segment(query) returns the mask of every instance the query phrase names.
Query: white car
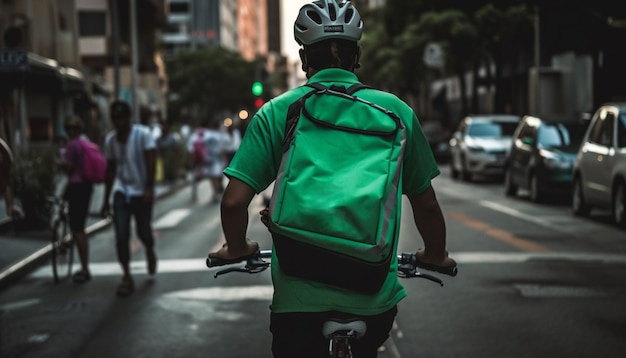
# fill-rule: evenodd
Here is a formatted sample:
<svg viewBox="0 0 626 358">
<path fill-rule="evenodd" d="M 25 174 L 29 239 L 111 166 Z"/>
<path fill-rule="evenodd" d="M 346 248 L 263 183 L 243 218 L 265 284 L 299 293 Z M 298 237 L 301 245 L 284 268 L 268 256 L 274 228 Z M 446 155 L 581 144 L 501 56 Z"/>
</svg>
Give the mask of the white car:
<svg viewBox="0 0 626 358">
<path fill-rule="evenodd" d="M 475 175 L 488 176 L 504 176 L 504 163 L 511 146 L 513 134 L 521 117 L 516 115 L 499 114 L 469 115 L 461 121 L 449 142 L 451 174 L 454 179 L 459 177 L 466 182 L 473 179 Z"/>
<path fill-rule="evenodd" d="M 589 215 L 592 207 L 611 210 L 614 222 L 622 228 L 626 228 L 626 213 L 625 209 L 626 195 L 626 102 L 622 103 L 608 103 L 599 107 L 593 115 L 578 152 L 574 166 L 572 202 L 572 209 L 575 215 L 584 216 Z"/>
</svg>

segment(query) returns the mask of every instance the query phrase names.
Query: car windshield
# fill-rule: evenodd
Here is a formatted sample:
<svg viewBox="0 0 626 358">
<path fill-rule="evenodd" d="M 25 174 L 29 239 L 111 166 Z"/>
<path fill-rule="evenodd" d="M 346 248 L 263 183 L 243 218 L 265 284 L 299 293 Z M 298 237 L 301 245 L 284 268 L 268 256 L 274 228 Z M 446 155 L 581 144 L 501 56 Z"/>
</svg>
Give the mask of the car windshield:
<svg viewBox="0 0 626 358">
<path fill-rule="evenodd" d="M 468 130 L 468 135 L 475 137 L 488 138 L 492 138 L 511 137 L 513 134 L 518 123 L 506 122 L 495 122 L 483 123 L 475 123 L 470 126 Z"/>
<path fill-rule="evenodd" d="M 539 128 L 537 142 L 539 148 L 578 148 L 581 142 L 586 126 L 574 124 L 566 124 L 558 123 L 556 124 L 545 124 Z"/>
</svg>

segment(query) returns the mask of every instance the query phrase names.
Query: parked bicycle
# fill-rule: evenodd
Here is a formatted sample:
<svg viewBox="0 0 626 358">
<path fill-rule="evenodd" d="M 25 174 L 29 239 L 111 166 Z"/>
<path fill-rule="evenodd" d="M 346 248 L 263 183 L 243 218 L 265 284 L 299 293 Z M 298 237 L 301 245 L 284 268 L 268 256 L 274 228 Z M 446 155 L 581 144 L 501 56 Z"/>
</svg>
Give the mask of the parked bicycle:
<svg viewBox="0 0 626 358">
<path fill-rule="evenodd" d="M 53 276 L 55 285 L 66 278 L 71 276 L 74 252 L 73 241 L 68 228 L 69 223 L 68 204 L 64 198 L 57 196 L 51 196 L 48 199 L 52 206 L 51 209 L 50 226 L 51 232 L 51 259 Z"/>
<path fill-rule="evenodd" d="M 324 323 L 321 334 L 329 340 L 329 357 L 334 358 L 340 357 L 345 358 L 353 358 L 350 343 L 365 335 L 367 328 L 366 323 L 357 316 L 353 316 L 355 317 L 331 319 Z M 218 271 L 213 275 L 216 278 L 221 275 L 233 272 L 239 272 L 243 273 L 254 274 L 262 272 L 270 266 L 270 262 L 263 260 L 272 257 L 272 250 L 261 250 L 253 255 L 232 260 L 227 260 L 210 257 L 206 258 L 206 265 L 210 268 L 227 265 L 233 265 L 245 262 L 245 266 L 237 266 L 229 267 Z M 418 267 L 428 270 L 433 271 L 451 276 L 456 276 L 458 271 L 457 266 L 444 268 L 420 262 L 413 253 L 400 253 L 398 256 L 398 276 L 402 278 L 424 278 L 439 284 L 443 287 L 443 281 L 437 277 L 429 274 L 420 272 Z"/>
</svg>

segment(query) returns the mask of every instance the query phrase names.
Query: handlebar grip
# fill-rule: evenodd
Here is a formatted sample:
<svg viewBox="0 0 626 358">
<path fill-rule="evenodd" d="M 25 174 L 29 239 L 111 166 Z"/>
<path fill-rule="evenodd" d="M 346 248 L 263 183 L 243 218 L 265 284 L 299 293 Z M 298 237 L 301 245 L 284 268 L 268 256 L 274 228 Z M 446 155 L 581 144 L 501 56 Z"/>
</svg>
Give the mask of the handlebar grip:
<svg viewBox="0 0 626 358">
<path fill-rule="evenodd" d="M 212 267 L 223 266 L 225 265 L 238 263 L 243 261 L 248 257 L 244 257 L 236 259 L 224 259 L 213 257 L 207 257 L 206 259 L 206 263 L 207 267 L 211 268 Z"/>
<path fill-rule="evenodd" d="M 417 256 L 413 253 L 403 253 L 398 256 L 399 264 L 409 264 L 415 267 L 417 267 L 451 276 L 453 277 L 457 275 L 458 271 L 457 266 L 445 267 L 438 266 L 422 262 L 418 260 Z"/>
<path fill-rule="evenodd" d="M 416 266 L 431 271 L 436 272 L 454 277 L 455 276 L 457 275 L 458 271 L 457 266 L 443 267 L 425 263 L 420 261 L 416 259 Z"/>
</svg>

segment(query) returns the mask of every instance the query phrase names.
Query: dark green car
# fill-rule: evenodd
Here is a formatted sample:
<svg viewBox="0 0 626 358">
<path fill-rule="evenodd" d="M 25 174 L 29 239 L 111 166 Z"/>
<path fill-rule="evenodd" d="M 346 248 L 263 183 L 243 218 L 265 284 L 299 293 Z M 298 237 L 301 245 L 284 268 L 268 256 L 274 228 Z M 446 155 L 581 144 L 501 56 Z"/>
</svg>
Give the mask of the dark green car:
<svg viewBox="0 0 626 358">
<path fill-rule="evenodd" d="M 571 190 L 573 165 L 586 128 L 588 123 L 569 118 L 546 118 L 526 115 L 522 120 L 514 132 L 511 149 L 505 165 L 505 195 L 510 196 L 515 196 L 520 188 L 528 191 L 532 201 L 541 202 L 552 196 L 569 197 Z"/>
</svg>

